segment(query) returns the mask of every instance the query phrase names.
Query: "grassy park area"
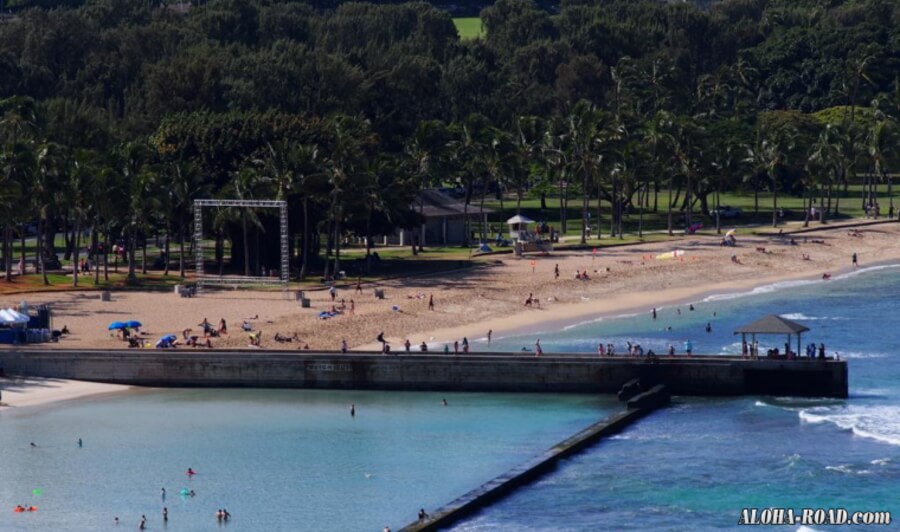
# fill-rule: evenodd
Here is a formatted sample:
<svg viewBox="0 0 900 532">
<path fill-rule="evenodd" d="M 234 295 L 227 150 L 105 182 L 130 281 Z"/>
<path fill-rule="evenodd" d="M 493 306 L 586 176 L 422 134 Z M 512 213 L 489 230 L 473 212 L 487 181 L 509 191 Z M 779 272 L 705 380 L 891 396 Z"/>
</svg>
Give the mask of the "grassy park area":
<svg viewBox="0 0 900 532">
<path fill-rule="evenodd" d="M 453 20 L 461 39 L 473 39 L 483 37 L 485 33 L 483 28 L 481 19 L 478 17 L 465 17 L 461 18 L 454 18 Z"/>
</svg>

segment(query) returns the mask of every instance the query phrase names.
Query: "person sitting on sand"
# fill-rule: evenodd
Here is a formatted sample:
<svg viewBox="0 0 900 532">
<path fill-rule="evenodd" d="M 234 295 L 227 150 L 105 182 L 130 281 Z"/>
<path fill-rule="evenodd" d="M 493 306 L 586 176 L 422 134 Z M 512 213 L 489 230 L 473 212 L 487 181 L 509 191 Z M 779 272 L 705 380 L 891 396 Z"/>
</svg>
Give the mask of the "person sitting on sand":
<svg viewBox="0 0 900 532">
<path fill-rule="evenodd" d="M 243 332 L 248 332 L 252 331 L 252 325 L 246 320 L 244 320 L 241 327 Z"/>
<path fill-rule="evenodd" d="M 420 345 L 420 351 L 422 352 L 426 352 L 428 351 L 428 347 L 426 342 L 424 340 Z"/>
<path fill-rule="evenodd" d="M 831 274 L 829 273 L 823 273 L 822 278 L 822 280 L 827 280 L 831 279 Z"/>
</svg>

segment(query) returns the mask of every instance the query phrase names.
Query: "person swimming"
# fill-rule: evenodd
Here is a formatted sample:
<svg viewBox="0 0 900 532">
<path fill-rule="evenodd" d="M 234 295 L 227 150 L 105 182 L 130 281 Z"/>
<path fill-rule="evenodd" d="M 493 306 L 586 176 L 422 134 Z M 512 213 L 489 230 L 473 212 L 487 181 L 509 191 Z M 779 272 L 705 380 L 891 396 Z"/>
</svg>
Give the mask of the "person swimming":
<svg viewBox="0 0 900 532">
<path fill-rule="evenodd" d="M 162 518 L 164 522 L 167 522 L 168 520 L 168 512 L 167 507 L 164 507 L 162 511 Z"/>
<path fill-rule="evenodd" d="M 38 446 L 33 442 L 31 442 L 30 445 L 30 447 L 35 448 Z"/>
<path fill-rule="evenodd" d="M 190 466 L 185 474 L 190 477 L 196 474 L 196 473 Z"/>
<path fill-rule="evenodd" d="M 78 440 L 78 447 L 81 448 L 83 447 L 83 441 L 80 437 Z"/>
<path fill-rule="evenodd" d="M 351 417 L 355 417 L 355 404 L 351 404 L 350 411 L 350 413 Z"/>
<path fill-rule="evenodd" d="M 163 488 L 161 488 L 161 499 L 164 500 L 166 499 L 166 490 L 163 486 Z"/>
<path fill-rule="evenodd" d="M 444 397 L 442 400 L 442 406 L 448 406 L 448 403 L 446 399 Z"/>
</svg>

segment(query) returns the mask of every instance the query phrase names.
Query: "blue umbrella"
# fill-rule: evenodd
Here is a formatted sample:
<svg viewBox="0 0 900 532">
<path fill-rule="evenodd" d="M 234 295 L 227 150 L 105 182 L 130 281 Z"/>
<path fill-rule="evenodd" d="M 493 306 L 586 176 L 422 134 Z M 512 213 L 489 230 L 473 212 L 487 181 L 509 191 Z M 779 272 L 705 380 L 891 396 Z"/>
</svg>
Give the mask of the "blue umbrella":
<svg viewBox="0 0 900 532">
<path fill-rule="evenodd" d="M 177 340 L 177 336 L 175 334 L 171 334 L 165 336 L 161 338 L 162 341 L 169 342 L 173 342 Z"/>
<path fill-rule="evenodd" d="M 115 321 L 111 323 L 110 323 L 108 327 L 108 330 L 114 330 L 123 329 L 127 327 L 128 326 L 124 323 L 120 321 Z"/>
<path fill-rule="evenodd" d="M 138 321 L 134 320 L 130 320 L 126 322 L 125 323 L 126 327 L 130 328 L 134 328 L 141 327 L 142 323 Z"/>
</svg>

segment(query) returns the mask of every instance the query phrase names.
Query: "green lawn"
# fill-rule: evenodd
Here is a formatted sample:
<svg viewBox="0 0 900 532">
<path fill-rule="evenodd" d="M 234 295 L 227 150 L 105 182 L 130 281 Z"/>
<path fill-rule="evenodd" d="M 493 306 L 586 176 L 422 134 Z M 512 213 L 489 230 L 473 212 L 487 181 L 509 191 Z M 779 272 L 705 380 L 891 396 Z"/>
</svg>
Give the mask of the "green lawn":
<svg viewBox="0 0 900 532">
<path fill-rule="evenodd" d="M 454 18 L 453 21 L 457 29 L 461 39 L 476 39 L 484 36 L 485 34 L 481 19 L 478 17 L 467 17 L 463 18 Z"/>
</svg>

